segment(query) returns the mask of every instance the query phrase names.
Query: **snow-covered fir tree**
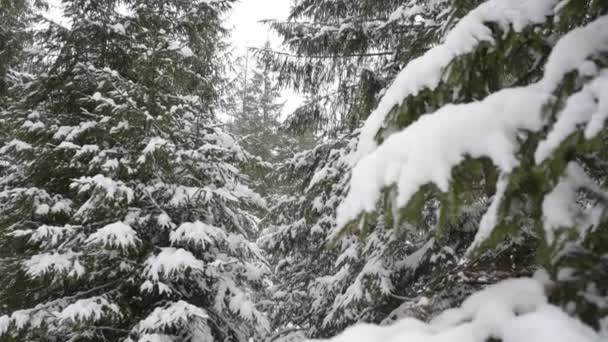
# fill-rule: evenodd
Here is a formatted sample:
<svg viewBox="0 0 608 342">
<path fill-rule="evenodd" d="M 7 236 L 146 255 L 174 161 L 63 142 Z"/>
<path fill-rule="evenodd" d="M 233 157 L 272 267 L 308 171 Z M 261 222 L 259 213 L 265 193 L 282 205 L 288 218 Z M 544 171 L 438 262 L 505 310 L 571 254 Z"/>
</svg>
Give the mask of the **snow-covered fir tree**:
<svg viewBox="0 0 608 342">
<path fill-rule="evenodd" d="M 404 316 L 428 320 L 442 310 L 458 306 L 470 293 L 504 278 L 530 275 L 539 262 L 551 272 L 549 299 L 595 328 L 606 329 L 605 295 L 606 273 L 603 213 L 603 190 L 597 187 L 604 182 L 603 114 L 590 121 L 592 114 L 603 110 L 588 107 L 587 119 L 565 119 L 558 128 L 564 138 L 592 120 L 598 137 L 585 144 L 580 135 L 543 166 L 534 167 L 535 146 L 553 126 L 560 109 L 569 103 L 568 96 L 599 75 L 605 62 L 605 38 L 597 37 L 587 43 L 580 56 L 581 78 L 552 80 L 560 85 L 554 99 L 542 102 L 553 109 L 533 114 L 546 120 L 530 134 L 530 127 L 514 125 L 510 138 L 502 132 L 475 140 L 486 125 L 463 113 L 474 108 L 478 101 L 504 89 L 533 85 L 542 80 L 548 60 L 577 61 L 558 42 L 560 37 L 577 36 L 579 29 L 607 12 L 602 3 L 544 1 L 503 3 L 493 0 L 469 12 L 465 2 L 455 2 L 440 44 L 410 62 L 396 77 L 363 129 L 357 148 L 345 149 L 336 144 L 334 152 L 315 159 L 311 153 L 291 162 L 291 169 L 301 172 L 287 183 L 296 187 L 274 213 L 263 243 L 278 262 L 276 274 L 281 278 L 276 288 L 277 324 L 289 332 L 296 326 L 311 336 L 334 334 L 347 324 L 358 321 L 389 323 Z M 561 199 L 551 202 L 552 189 L 561 179 L 567 182 L 555 191 L 571 197 L 557 211 L 573 213 L 563 221 L 584 226 L 569 230 L 554 223 L 553 229 L 565 230 L 562 243 L 552 245 L 551 234 L 545 234 L 546 219 L 561 222 L 544 214 Z M 579 160 L 595 182 L 581 182 L 582 178 L 567 185 L 568 164 L 571 159 Z M 529 105 L 523 102 L 517 107 L 485 107 L 488 120 L 507 123 L 513 112 Z M 512 141 L 522 148 L 509 159 L 494 159 L 505 141 Z M 506 191 L 501 169 L 508 160 L 520 160 Z M 448 121 L 454 104 L 468 104 L 459 118 Z M 599 83 L 587 98 L 597 103 L 602 95 Z M 368 340 L 356 333 L 345 333 L 344 340 Z M 334 222 L 332 203 L 340 205 L 338 222 Z M 580 68 L 562 61 L 566 73 Z M 587 41 L 598 34 L 598 26 L 589 30 Z M 383 333 L 379 330 L 368 341 L 382 340 Z M 321 179 L 329 182 L 315 192 L 315 186 Z M 328 216 L 319 215 L 317 204 L 329 212 Z M 332 228 L 324 232 L 317 220 Z M 429 117 L 441 113 L 443 121 Z M 354 167 L 353 178 L 344 177 Z M 407 190 L 407 201 L 400 196 Z M 350 193 L 342 204 L 345 191 Z"/>
<path fill-rule="evenodd" d="M 325 239 L 333 221 L 334 211 L 341 197 L 339 180 L 345 173 L 339 173 L 338 168 L 343 161 L 340 154 L 345 147 L 342 139 L 321 144 L 313 149 L 300 152 L 277 166 L 269 178 L 273 180 L 272 187 L 275 191 L 270 214 L 261 222 L 265 229 L 258 243 L 268 252 L 273 265 L 276 284 L 269 290 L 271 316 L 279 335 L 291 331 L 290 327 L 298 327 L 295 331 L 301 330 L 312 331 L 308 336 L 320 336 L 315 331 L 323 331 L 323 319 L 330 306 L 323 288 L 313 289 L 316 277 L 327 274 L 336 258 L 335 250 L 324 248 Z M 324 175 L 312 177 L 314 171 L 327 167 Z"/>
<path fill-rule="evenodd" d="M 214 117 L 217 84 L 221 79 L 219 60 L 224 32 L 219 19 L 231 1 L 111 1 L 75 0 L 62 2 L 69 27 L 52 25 L 45 29 L 42 47 L 53 60 L 49 69 L 21 85 L 23 97 L 11 102 L 1 114 L 11 132 L 10 140 L 0 148 L 2 156 L 10 159 L 16 171 L 0 179 L 0 335 L 2 340 L 54 341 L 245 341 L 268 330 L 267 319 L 256 309 L 256 291 L 268 271 L 263 256 L 250 239 L 256 235 L 256 220 L 251 211 L 265 204 L 247 185 L 238 168 L 246 156 L 232 137 L 220 129 Z"/>
<path fill-rule="evenodd" d="M 434 235 L 439 238 L 473 205 L 485 197 L 490 203 L 476 228 L 476 234 L 466 253 L 467 258 L 474 258 L 485 250 L 499 248 L 509 239 L 532 239 L 532 253 L 549 273 L 539 282 L 507 281 L 473 296 L 459 309 L 448 311 L 427 324 L 404 320 L 389 328 L 377 330 L 360 341 L 417 338 L 426 342 L 432 330 L 434 340 L 449 341 L 456 333 L 462 341 L 497 339 L 504 341 L 534 341 L 544 336 L 553 340 L 598 341 L 607 335 L 606 300 L 608 296 L 606 259 L 606 148 L 606 63 L 608 56 L 608 4 L 598 1 L 511 1 L 489 0 L 467 13 L 439 44 L 411 62 L 401 71 L 363 127 L 356 151 L 349 193 L 337 210 L 337 231 L 369 231 L 378 217 L 390 218 L 392 229 L 410 230 L 425 226 L 423 211 L 431 205 L 439 208 Z M 536 287 L 539 303 L 519 310 L 515 301 L 499 303 L 500 297 L 523 296 Z M 534 325 L 534 330 L 512 332 L 514 322 Z M 363 326 L 336 339 L 365 334 Z M 549 322 L 562 321 L 558 327 Z M 584 328 L 576 319 L 589 325 Z"/>
<path fill-rule="evenodd" d="M 319 130 L 339 128 L 346 124 L 353 130 L 373 109 L 377 102 L 377 97 L 386 86 L 391 83 L 397 73 L 406 63 L 440 41 L 444 33 L 465 13 L 481 1 L 445 0 L 424 1 L 416 0 L 363 0 L 359 1 L 337 0 L 301 0 L 294 3 L 287 21 L 273 20 L 267 22 L 283 39 L 287 53 L 274 53 L 275 65 L 281 72 L 283 83 L 295 87 L 308 96 L 302 106 L 295 111 L 287 123 L 295 128 L 303 126 Z"/>
<path fill-rule="evenodd" d="M 303 333 L 311 338 L 332 336 L 351 324 L 362 321 L 371 322 L 390 322 L 404 316 L 428 319 L 442 310 L 459 304 L 466 296 L 488 284 L 504 278 L 532 273 L 530 267 L 534 262 L 529 246 L 521 240 L 509 241 L 495 251 L 487 251 L 473 260 L 465 261 L 465 254 L 474 237 L 476 227 L 487 205 L 487 201 L 480 200 L 461 213 L 457 223 L 443 229 L 442 234 L 436 234 L 436 208 L 430 206 L 421 213 L 425 218 L 425 225 L 410 229 L 393 229 L 390 215 L 385 218 L 384 213 L 367 222 L 366 232 L 352 231 L 338 232 L 335 217 L 336 210 L 347 193 L 359 133 L 355 132 L 328 141 L 310 150 L 299 153 L 275 169 L 270 178 L 278 194 L 272 201 L 271 214 L 261 222 L 265 229 L 260 240 L 261 246 L 267 251 L 275 267 L 276 285 L 270 290 L 272 319 L 279 334 L 286 332 Z"/>
<path fill-rule="evenodd" d="M 374 218 L 367 230 L 371 236 L 351 232 L 333 236 L 332 231 L 336 229 L 335 211 L 345 195 L 354 159 L 354 149 L 359 133 L 353 133 L 334 140 L 305 153 L 298 155 L 279 169 L 273 178 L 286 187 L 283 198 L 277 200 L 271 216 L 263 223 L 268 226 L 267 235 L 262 238 L 264 245 L 276 262 L 276 276 L 281 279 L 275 289 L 278 295 L 274 318 L 279 326 L 298 324 L 310 336 L 328 336 L 357 321 L 379 322 L 407 314 L 425 318 L 442 308 L 457 305 L 469 292 L 479 288 L 496 277 L 500 279 L 510 275 L 508 271 L 516 264 L 525 268 L 533 261 L 529 260 L 505 261 L 503 267 L 495 272 L 479 266 L 479 259 L 456 268 L 474 235 L 474 230 L 488 202 L 482 199 L 459 217 L 460 224 L 469 228 L 464 234 L 459 230 L 446 228 L 440 239 L 434 232 L 436 208 L 429 206 L 423 213 L 426 226 L 411 230 L 392 229 L 391 216 Z M 419 32 L 410 33 L 423 41 L 430 35 L 431 28 L 422 25 Z M 336 45 L 332 48 L 338 56 L 334 63 L 341 63 L 338 55 L 351 53 L 343 46 Z M 291 37 L 292 48 L 306 48 L 308 43 Z M 471 279 L 464 281 L 457 276 L 462 271 L 469 273 Z M 428 304 L 421 306 L 416 305 L 422 297 L 431 297 Z M 314 6 L 308 3 L 311 12 L 332 7 Z M 402 10 L 393 9 L 391 13 L 403 11 L 410 4 L 401 6 L 393 5 Z M 310 44 L 310 49 L 318 48 L 323 44 Z M 367 5 L 367 11 L 379 11 Z M 454 286 L 458 279 L 463 286 Z M 447 287 L 450 291 L 445 292 L 439 290 Z M 487 281 L 477 280 L 487 276 Z M 308 267 L 313 267 L 314 271 L 308 271 Z M 492 255 L 484 255 L 488 260 Z"/>
<path fill-rule="evenodd" d="M 27 58 L 24 52 L 27 44 L 32 37 L 29 28 L 33 18 L 33 9 L 44 4 L 39 2 L 33 2 L 17 0 L 5 0 L 0 3 L 0 105 L 0 111 L 4 109 L 10 101 L 11 97 L 23 95 L 11 90 L 16 87 L 16 83 L 22 82 L 22 74 L 16 71 L 22 68 L 24 62 Z M 7 143 L 8 135 L 10 131 L 4 119 L 0 116 L 0 147 Z M 0 155 L 0 178 L 5 174 L 10 174 L 11 170 L 14 165 L 8 160 Z"/>
<path fill-rule="evenodd" d="M 273 69 L 270 52 L 270 42 L 266 41 L 262 50 L 256 53 L 249 48 L 246 55 L 236 58 L 235 76 L 230 94 L 233 98 L 232 106 L 229 111 L 231 131 L 240 136 L 241 142 L 248 152 L 266 161 L 273 161 L 277 155 L 273 150 L 279 145 L 285 145 L 281 141 L 289 137 L 279 132 L 280 118 L 284 105 L 281 99 L 281 90 L 277 74 Z"/>
<path fill-rule="evenodd" d="M 0 101 L 5 97 L 8 91 L 8 83 L 6 77 L 10 70 L 16 63 L 22 51 L 24 40 L 26 39 L 27 17 L 29 13 L 29 2 L 19 0 L 15 1 L 9 0 L 3 0 L 0 4 L 2 11 L 0 11 Z"/>
</svg>

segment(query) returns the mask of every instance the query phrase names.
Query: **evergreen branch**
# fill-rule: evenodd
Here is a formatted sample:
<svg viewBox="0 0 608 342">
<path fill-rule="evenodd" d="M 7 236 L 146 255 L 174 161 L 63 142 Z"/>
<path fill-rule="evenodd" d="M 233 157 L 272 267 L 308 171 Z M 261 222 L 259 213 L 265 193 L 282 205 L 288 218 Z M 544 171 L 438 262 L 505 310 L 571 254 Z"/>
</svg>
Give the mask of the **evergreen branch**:
<svg viewBox="0 0 608 342">
<path fill-rule="evenodd" d="M 288 52 L 252 47 L 247 48 L 255 51 L 255 53 L 270 53 L 276 55 L 284 56 L 292 58 L 299 58 L 322 59 L 350 58 L 357 58 L 376 57 L 381 56 L 394 55 L 395 51 L 385 51 L 365 53 L 356 54 L 338 55 L 339 54 L 331 55 L 309 55 L 293 54 Z"/>
<path fill-rule="evenodd" d="M 104 330 L 117 332 L 126 333 L 130 333 L 130 330 L 125 329 L 117 328 L 106 326 L 91 326 L 90 328 L 94 330 Z"/>
<path fill-rule="evenodd" d="M 267 339 L 267 342 L 272 342 L 283 336 L 296 332 L 306 330 L 303 328 L 290 328 L 278 332 L 273 335 Z"/>
</svg>

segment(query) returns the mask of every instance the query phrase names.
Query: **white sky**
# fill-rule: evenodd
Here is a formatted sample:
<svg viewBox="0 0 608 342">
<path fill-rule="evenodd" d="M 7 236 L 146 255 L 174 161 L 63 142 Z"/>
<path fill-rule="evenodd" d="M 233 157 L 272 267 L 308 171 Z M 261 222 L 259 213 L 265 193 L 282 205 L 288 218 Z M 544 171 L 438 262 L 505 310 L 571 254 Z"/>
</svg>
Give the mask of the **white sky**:
<svg viewBox="0 0 608 342">
<path fill-rule="evenodd" d="M 276 47 L 280 42 L 279 38 L 264 25 L 258 22 L 261 20 L 268 19 L 284 19 L 288 16 L 290 8 L 290 0 L 241 0 L 235 3 L 228 20 L 228 25 L 233 31 L 232 40 L 241 52 L 248 46 L 259 47 L 269 38 Z"/>
</svg>

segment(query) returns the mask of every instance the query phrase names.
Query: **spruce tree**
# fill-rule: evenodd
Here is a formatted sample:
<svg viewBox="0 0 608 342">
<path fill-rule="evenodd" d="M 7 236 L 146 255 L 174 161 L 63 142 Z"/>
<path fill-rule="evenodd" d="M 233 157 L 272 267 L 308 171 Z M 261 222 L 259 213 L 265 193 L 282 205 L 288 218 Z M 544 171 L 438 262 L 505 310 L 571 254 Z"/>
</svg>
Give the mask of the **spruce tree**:
<svg viewBox="0 0 608 342">
<path fill-rule="evenodd" d="M 34 16 L 33 11 L 35 8 L 44 7 L 44 3 L 38 1 L 34 2 L 18 0 L 5 0 L 0 2 L 0 114 L 6 107 L 12 98 L 23 96 L 15 89 L 19 89 L 18 84 L 30 77 L 25 73 L 21 72 L 25 63 L 31 56 L 25 52 L 26 45 L 31 43 L 32 36 L 31 32 L 28 28 L 32 21 Z M 4 146 L 8 141 L 8 137 L 10 130 L 4 117 L 0 115 L 0 146 Z M 13 166 L 9 159 L 0 155 L 0 177 L 11 173 Z"/>
<path fill-rule="evenodd" d="M 473 262 L 486 252 L 517 255 L 509 244 L 518 241 L 526 247 L 525 252 L 548 271 L 547 294 L 549 301 L 606 335 L 606 265 L 604 256 L 606 252 L 605 159 L 606 115 L 602 107 L 606 96 L 607 20 L 608 7 L 601 1 L 577 1 L 561 2 L 549 0 L 534 2 L 485 2 L 465 15 L 446 36 L 443 42 L 412 61 L 401 71 L 363 127 L 356 154 L 349 193 L 338 209 L 337 232 L 357 231 L 368 236 L 380 217 L 396 230 L 410 231 L 427 227 L 423 213 L 430 205 L 438 208 L 430 239 L 442 242 L 459 223 L 459 219 L 481 200 L 489 203 L 475 229 L 475 236 L 465 251 L 466 263 Z M 507 339 L 504 331 L 490 338 Z M 479 323 L 483 318 L 475 315 L 468 320 Z"/>
<path fill-rule="evenodd" d="M 435 48 L 431 43 L 397 73 L 361 132 L 357 148 L 347 149 L 338 145 L 333 153 L 301 156 L 290 164 L 301 173 L 286 182 L 296 188 L 290 192 L 305 195 L 288 197 L 273 212 L 265 245 L 277 261 L 276 272 L 283 279 L 276 288 L 278 326 L 288 327 L 291 320 L 312 336 L 328 336 L 357 321 L 389 323 L 405 316 L 429 320 L 445 309 L 457 307 L 469 295 L 504 278 L 530 276 L 540 264 L 550 270 L 554 282 L 547 284 L 549 299 L 596 328 L 605 326 L 603 306 L 605 267 L 603 256 L 605 228 L 590 218 L 602 217 L 602 193 L 596 186 L 604 183 L 602 133 L 589 143 L 582 143 L 579 136 L 544 166 L 534 166 L 535 146 L 552 126 L 568 95 L 587 82 L 594 84 L 584 96 L 600 102 L 599 82 L 592 82 L 604 65 L 604 40 L 598 36 L 599 24 L 586 37 L 590 61 L 578 66 L 581 76 L 569 75 L 555 93 L 556 99 L 547 102 L 546 124 L 530 134 L 528 125 L 507 135 L 519 144 L 514 158 L 522 163 L 514 172 L 506 190 L 492 151 L 480 158 L 478 149 L 499 147 L 502 140 L 483 140 L 504 137 L 484 136 L 487 127 L 462 113 L 446 113 L 461 104 L 472 113 L 477 102 L 504 90 L 534 84 L 542 79 L 546 61 L 571 55 L 563 49 L 554 50 L 557 38 L 572 34 L 607 12 L 601 2 L 572 1 L 558 5 L 556 1 L 501 3 L 495 0 L 477 7 L 475 2 L 459 1 L 446 8 L 448 15 Z M 584 226 L 575 228 L 560 227 L 562 241 L 551 246 L 545 234 L 544 196 L 559 200 L 558 193 L 574 194 L 560 210 L 573 213 L 566 221 Z M 501 112 L 501 105 L 487 109 L 487 116 L 511 117 L 531 104 L 525 102 Z M 462 115 L 464 125 L 436 120 L 436 130 L 417 131 L 439 113 L 444 120 L 449 115 Z M 593 183 L 575 166 L 564 175 L 567 161 L 573 158 L 582 162 Z M 575 132 L 570 116 L 557 126 L 561 132 L 565 124 L 571 134 Z M 450 155 L 462 140 L 471 143 L 455 156 Z M 400 194 L 403 188 L 413 189 L 405 203 Z M 332 204 L 336 204 L 339 215 L 336 223 Z M 302 266 L 315 267 L 308 275 Z M 324 187 L 314 188 L 321 181 L 327 181 Z M 599 130 L 601 115 L 594 119 Z M 447 165 L 438 162 L 453 157 Z M 322 215 L 315 203 L 328 214 Z M 307 303 L 300 306 L 282 303 Z"/>
<path fill-rule="evenodd" d="M 405 315 L 426 319 L 445 308 L 457 305 L 469 294 L 487 283 L 513 275 L 510 271 L 517 266 L 522 274 L 528 273 L 534 259 L 518 258 L 513 260 L 500 256 L 501 269 L 491 269 L 490 263 L 480 266 L 479 262 L 462 263 L 467 248 L 474 236 L 474 230 L 488 204 L 484 198 L 471 205 L 439 240 L 434 233 L 438 208 L 432 202 L 418 213 L 424 224 L 410 229 L 392 229 L 392 216 L 381 212 L 372 220 L 366 220 L 366 235 L 348 231 L 337 234 L 336 210 L 347 192 L 351 169 L 356 158 L 355 149 L 360 132 L 355 130 L 351 135 L 342 133 L 318 147 L 297 155 L 280 167 L 273 179 L 278 179 L 283 197 L 278 197 L 269 217 L 263 223 L 267 228 L 262 244 L 275 261 L 275 275 L 281 279 L 275 289 L 278 295 L 273 317 L 278 326 L 287 327 L 295 321 L 311 337 L 327 337 L 358 321 L 376 322 L 389 321 Z M 364 51 L 376 51 L 388 41 L 398 40 L 390 27 L 405 30 L 420 12 L 429 14 L 443 11 L 432 26 L 428 19 L 403 34 L 403 39 L 420 43 L 416 50 L 413 45 L 406 53 L 404 46 L 394 47 L 404 62 L 422 53 L 466 12 L 458 11 L 475 3 L 453 2 L 438 2 L 431 4 L 379 2 L 373 4 L 366 2 L 311 2 L 300 2 L 293 10 L 292 19 L 307 15 L 313 17 L 310 23 L 272 23 L 278 29 L 292 29 L 293 36 L 286 37 L 290 48 L 306 59 L 307 54 L 319 57 L 338 71 L 348 62 L 370 68 L 370 59 L 346 62 L 354 50 L 348 50 L 348 44 L 335 43 L 329 47 L 321 42 L 354 39 L 355 35 L 340 35 L 338 30 L 323 29 L 326 21 L 348 22 L 353 21 L 369 44 Z M 322 101 L 312 101 L 290 118 L 286 124 L 289 128 L 316 127 L 321 130 L 327 122 L 322 118 L 323 112 L 334 109 L 336 98 L 327 97 Z M 371 99 L 367 106 L 373 105 L 382 86 L 371 91 Z M 344 131 L 353 130 L 352 122 L 336 123 Z M 511 241 L 506 246 L 514 246 L 524 255 L 528 249 Z M 493 253 L 489 252 L 481 260 L 493 260 Z M 295 79 L 300 74 L 292 69 L 289 76 Z M 464 280 L 458 276 L 465 271 L 470 279 Z M 346 103 L 351 106 L 358 100 L 350 98 Z M 326 41 L 321 39 L 318 31 L 324 31 Z M 387 81 L 395 77 L 394 73 L 385 77 Z M 464 234 L 457 226 L 466 226 Z M 375 29 L 362 30 L 371 24 Z M 374 20 L 384 16 L 386 22 Z M 364 118 L 366 109 L 359 108 Z M 311 273 L 303 264 L 314 269 Z M 307 110 L 317 107 L 312 113 Z"/>
<path fill-rule="evenodd" d="M 470 294 L 486 285 L 511 276 L 531 274 L 534 258 L 519 257 L 530 252 L 528 246 L 510 242 L 503 247 L 510 247 L 510 254 L 488 251 L 472 262 L 465 262 L 465 252 L 473 240 L 476 227 L 489 203 L 482 198 L 459 216 L 458 223 L 445 228 L 442 238 L 435 236 L 436 217 L 437 208 L 431 204 L 419 213 L 426 221 L 424 225 L 402 229 L 393 229 L 390 215 L 380 211 L 373 220 L 365 220 L 365 232 L 338 230 L 335 213 L 347 194 L 359 133 L 355 132 L 329 139 L 312 149 L 304 151 L 277 165 L 269 178 L 274 180 L 272 187 L 277 193 L 272 197 L 270 213 L 261 223 L 265 228 L 259 243 L 268 253 L 274 267 L 275 286 L 269 290 L 272 304 L 269 309 L 273 322 L 280 333 L 294 332 L 293 326 L 300 327 L 296 332 L 315 338 L 333 336 L 355 322 L 391 322 L 405 316 L 428 319 L 444 309 L 456 306 Z"/>
<path fill-rule="evenodd" d="M 409 0 L 405 1 L 385 0 L 339 1 L 329 0 L 308 0 L 295 2 L 286 21 L 274 20 L 266 22 L 282 37 L 287 52 L 275 52 L 275 67 L 281 71 L 283 84 L 294 87 L 307 96 L 306 102 L 289 118 L 288 123 L 293 130 L 305 128 L 321 131 L 337 129 L 347 126 L 352 130 L 360 124 L 374 108 L 382 89 L 389 85 L 403 66 L 408 62 L 442 40 L 443 36 L 467 10 L 474 7 L 479 1 L 448 0 L 430 1 Z"/>
<path fill-rule="evenodd" d="M 263 51 L 253 54 L 248 51 L 246 55 L 236 59 L 237 75 L 233 82 L 234 86 L 231 93 L 235 100 L 229 114 L 231 118 L 231 130 L 240 136 L 242 144 L 246 147 L 247 151 L 265 161 L 270 161 L 275 158 L 273 150 L 279 145 L 282 138 L 286 138 L 279 131 L 279 122 L 284 103 L 280 101 L 281 91 L 276 72 L 272 68 L 272 59 L 268 51 L 270 47 L 270 42 L 266 41 Z"/>
<path fill-rule="evenodd" d="M 70 28 L 52 26 L 45 30 L 44 49 L 54 58 L 49 69 L 22 85 L 27 96 L 11 102 L 2 115 L 12 133 L 9 141 L 0 150 L 15 166 L 15 172 L 3 178 L 0 196 L 0 243 L 1 247 L 0 334 L 3 339 L 39 341 L 71 340 L 88 341 L 190 341 L 205 340 L 244 341 L 268 328 L 265 317 L 255 308 L 255 289 L 261 285 L 267 271 L 262 254 L 250 241 L 257 229 L 252 211 L 264 203 L 248 186 L 236 166 L 245 161 L 245 154 L 231 136 L 220 129 L 215 120 L 214 107 L 218 97 L 215 87 L 223 75 L 217 73 L 224 32 L 219 19 L 231 1 L 104 1 L 76 0 L 63 2 Z"/>
<path fill-rule="evenodd" d="M 8 91 L 8 84 L 6 77 L 10 69 L 15 65 L 18 58 L 22 51 L 23 44 L 26 37 L 26 29 L 27 19 L 29 12 L 29 2 L 20 0 L 3 0 L 0 4 L 1 9 L 0 14 L 0 101 L 5 97 Z M 0 104 L 2 107 L 2 101 Z"/>
</svg>

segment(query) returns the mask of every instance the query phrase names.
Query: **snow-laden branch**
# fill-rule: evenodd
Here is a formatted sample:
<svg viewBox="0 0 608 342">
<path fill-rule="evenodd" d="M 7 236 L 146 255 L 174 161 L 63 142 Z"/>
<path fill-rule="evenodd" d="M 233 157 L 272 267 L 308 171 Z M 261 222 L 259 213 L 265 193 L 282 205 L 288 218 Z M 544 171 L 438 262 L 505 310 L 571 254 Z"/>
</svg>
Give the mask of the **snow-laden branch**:
<svg viewBox="0 0 608 342">
<path fill-rule="evenodd" d="M 362 130 L 357 153 L 362 157 L 371 152 L 377 147 L 375 135 L 382 126 L 386 115 L 396 106 L 400 104 L 410 95 L 415 95 L 423 89 L 433 89 L 437 87 L 446 68 L 456 57 L 470 53 L 483 42 L 491 43 L 495 41 L 491 30 L 485 23 L 492 22 L 497 23 L 505 31 L 512 29 L 518 32 L 530 25 L 545 22 L 546 18 L 553 14 L 553 10 L 558 0 L 538 0 L 534 1 L 520 0 L 507 1 L 497 0 L 491 0 L 479 6 L 464 17 L 447 36 L 444 43 L 428 51 L 422 56 L 411 61 L 398 75 L 366 122 Z"/>
<path fill-rule="evenodd" d="M 535 132 L 541 130 L 546 122 L 543 107 L 552 98 L 552 94 L 566 74 L 574 70 L 589 74 L 588 58 L 608 50 L 608 17 L 604 16 L 583 28 L 572 30 L 557 43 L 547 61 L 543 78 L 538 82 L 524 87 L 503 89 L 480 101 L 456 105 L 448 104 L 433 113 L 429 113 L 401 131 L 390 136 L 378 148 L 367 150 L 363 137 L 359 148 L 362 157 L 353 169 L 350 192 L 338 210 L 338 226 L 342 227 L 364 211 L 373 211 L 383 188 L 396 184 L 398 192 L 397 205 L 403 208 L 422 185 L 433 183 L 442 191 L 447 192 L 451 178 L 451 170 L 469 156 L 475 158 L 488 157 L 505 176 L 520 164 L 517 155 L 520 145 L 518 138 L 522 130 Z M 598 108 L 597 115 L 591 115 L 587 118 L 591 125 L 597 125 L 597 119 L 605 116 L 602 104 L 594 104 L 593 96 L 586 96 L 590 106 Z M 549 143 L 542 143 L 536 158 L 541 161 L 548 144 L 554 145 L 554 136 L 558 134 L 563 139 L 563 133 L 551 133 Z M 595 81 L 589 87 L 599 93 L 606 91 L 595 89 L 598 85 L 606 82 Z M 410 92 L 411 87 L 404 87 L 401 94 Z M 591 133 L 597 134 L 600 130 L 593 128 Z M 595 78 L 602 79 L 605 73 L 601 73 Z M 374 125 L 372 116 L 367 124 Z M 563 130 L 559 124 L 556 130 Z M 418 78 L 410 82 L 420 82 Z M 566 106 L 566 115 L 570 107 Z"/>
<path fill-rule="evenodd" d="M 569 316 L 559 308 L 548 303 L 544 291 L 544 284 L 537 280 L 529 278 L 510 279 L 488 287 L 484 290 L 472 295 L 458 308 L 447 310 L 428 323 L 411 318 L 403 319 L 389 326 L 378 326 L 370 324 L 357 324 L 335 337 L 324 341 L 335 342 L 396 342 L 400 341 L 417 342 L 478 342 L 496 339 L 505 342 L 536 342 L 540 341 L 563 342 L 598 342 L 602 340 L 597 333 L 577 320 Z"/>
</svg>

